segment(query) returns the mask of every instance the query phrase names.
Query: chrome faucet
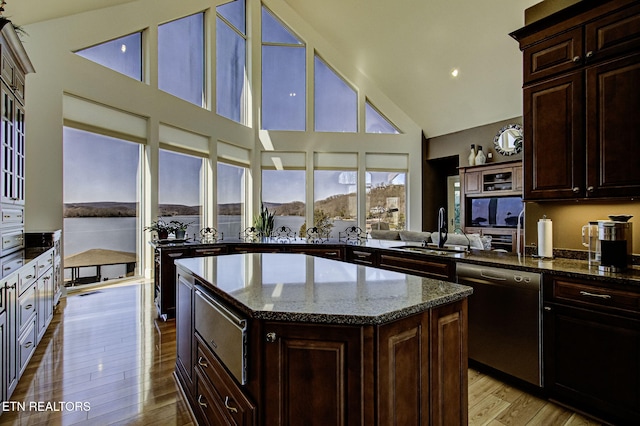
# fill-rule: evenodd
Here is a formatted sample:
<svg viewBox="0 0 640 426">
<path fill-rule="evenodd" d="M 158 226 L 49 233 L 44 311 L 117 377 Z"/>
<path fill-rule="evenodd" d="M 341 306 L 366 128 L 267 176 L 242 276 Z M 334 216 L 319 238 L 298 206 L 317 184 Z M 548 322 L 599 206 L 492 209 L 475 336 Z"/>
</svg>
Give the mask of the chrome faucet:
<svg viewBox="0 0 640 426">
<path fill-rule="evenodd" d="M 438 231 L 438 247 L 443 248 L 446 241 L 448 233 L 447 229 L 447 225 L 446 212 L 443 206 L 438 211 L 438 225 L 437 223 Z"/>
</svg>

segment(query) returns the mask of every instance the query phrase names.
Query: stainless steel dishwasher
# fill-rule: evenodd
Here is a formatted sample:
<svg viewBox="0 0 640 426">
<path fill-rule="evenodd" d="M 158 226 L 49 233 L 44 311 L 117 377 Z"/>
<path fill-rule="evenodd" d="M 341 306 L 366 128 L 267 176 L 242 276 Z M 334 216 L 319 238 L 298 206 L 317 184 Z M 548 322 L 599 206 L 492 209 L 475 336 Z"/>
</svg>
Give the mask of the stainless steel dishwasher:
<svg viewBox="0 0 640 426">
<path fill-rule="evenodd" d="M 474 288 L 474 293 L 468 298 L 468 313 L 469 335 L 468 340 L 469 358 L 537 386 L 542 386 L 542 342 L 541 321 L 542 303 L 540 274 L 522 271 L 462 263 L 456 263 L 457 282 Z"/>
</svg>

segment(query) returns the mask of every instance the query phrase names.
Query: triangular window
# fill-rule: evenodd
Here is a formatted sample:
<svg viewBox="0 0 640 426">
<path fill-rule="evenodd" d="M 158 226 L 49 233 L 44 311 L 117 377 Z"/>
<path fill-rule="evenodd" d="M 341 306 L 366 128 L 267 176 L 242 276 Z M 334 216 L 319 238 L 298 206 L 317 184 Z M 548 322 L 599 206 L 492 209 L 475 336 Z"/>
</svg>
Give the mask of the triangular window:
<svg viewBox="0 0 640 426">
<path fill-rule="evenodd" d="M 330 67 L 316 54 L 315 59 L 315 131 L 342 132 L 357 132 L 357 92 L 350 86 Z"/>
<path fill-rule="evenodd" d="M 279 21 L 277 20 L 267 8 L 263 6 L 262 11 L 262 43 L 268 43 L 303 45 L 303 44 L 295 35 Z"/>
<path fill-rule="evenodd" d="M 398 129 L 376 108 L 367 99 L 365 107 L 366 111 L 365 117 L 366 127 L 366 133 L 396 134 L 400 133 Z"/>
<path fill-rule="evenodd" d="M 140 81 L 142 81 L 142 33 L 138 32 L 84 49 L 74 52 L 85 58 L 118 72 Z"/>
</svg>

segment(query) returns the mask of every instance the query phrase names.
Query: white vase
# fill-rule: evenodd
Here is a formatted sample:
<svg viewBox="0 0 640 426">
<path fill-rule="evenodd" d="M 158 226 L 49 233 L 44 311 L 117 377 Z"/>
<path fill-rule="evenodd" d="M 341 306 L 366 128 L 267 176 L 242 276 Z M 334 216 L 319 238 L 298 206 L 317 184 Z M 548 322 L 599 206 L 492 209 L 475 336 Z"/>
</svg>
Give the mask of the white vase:
<svg viewBox="0 0 640 426">
<path fill-rule="evenodd" d="M 475 149 L 475 145 L 473 144 L 471 144 L 470 153 L 468 157 L 469 166 L 472 166 L 476 164 L 475 162 L 476 154 Z"/>
<path fill-rule="evenodd" d="M 478 151 L 475 158 L 475 164 L 478 165 L 482 165 L 486 163 L 486 157 L 484 153 L 483 154 L 482 146 L 478 146 Z"/>
</svg>

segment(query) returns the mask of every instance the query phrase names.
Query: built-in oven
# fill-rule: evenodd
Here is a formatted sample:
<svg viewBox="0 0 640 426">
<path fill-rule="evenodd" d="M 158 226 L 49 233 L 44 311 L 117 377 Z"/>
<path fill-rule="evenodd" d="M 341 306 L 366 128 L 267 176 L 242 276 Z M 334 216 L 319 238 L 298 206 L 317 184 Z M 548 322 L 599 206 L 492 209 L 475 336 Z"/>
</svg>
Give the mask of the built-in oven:
<svg viewBox="0 0 640 426">
<path fill-rule="evenodd" d="M 468 346 L 470 359 L 540 387 L 542 386 L 542 341 L 541 322 L 542 314 L 541 275 L 537 273 L 464 263 L 456 263 L 457 282 L 474 288 L 474 292 L 468 299 Z"/>
</svg>

